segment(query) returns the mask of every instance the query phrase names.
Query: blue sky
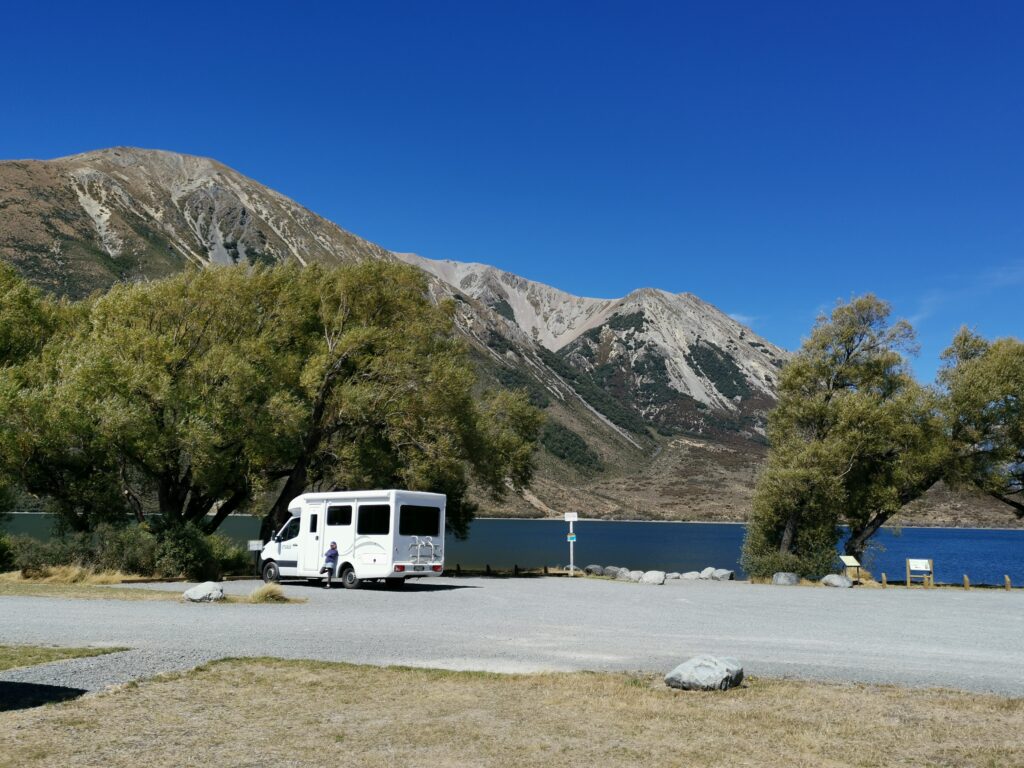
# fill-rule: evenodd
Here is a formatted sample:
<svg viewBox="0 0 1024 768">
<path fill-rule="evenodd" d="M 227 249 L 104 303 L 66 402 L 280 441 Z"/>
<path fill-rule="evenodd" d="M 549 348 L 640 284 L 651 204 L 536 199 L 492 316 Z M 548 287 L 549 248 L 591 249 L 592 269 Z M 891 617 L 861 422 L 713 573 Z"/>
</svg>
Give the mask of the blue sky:
<svg viewBox="0 0 1024 768">
<path fill-rule="evenodd" d="M 922 349 L 914 369 L 930 380 L 942 349 L 962 323 L 988 336 L 1022 335 L 1020 301 L 1024 288 L 1024 6 L 1016 2 L 581 3 L 77 3 L 24 3 L 5 9 L 0 108 L 0 158 L 48 158 L 117 144 L 211 155 L 384 247 L 433 257 L 486 262 L 582 295 L 610 297 L 644 286 L 692 292 L 747 321 L 768 340 L 795 349 L 820 310 L 858 293 L 874 291 L 916 324 Z"/>
</svg>

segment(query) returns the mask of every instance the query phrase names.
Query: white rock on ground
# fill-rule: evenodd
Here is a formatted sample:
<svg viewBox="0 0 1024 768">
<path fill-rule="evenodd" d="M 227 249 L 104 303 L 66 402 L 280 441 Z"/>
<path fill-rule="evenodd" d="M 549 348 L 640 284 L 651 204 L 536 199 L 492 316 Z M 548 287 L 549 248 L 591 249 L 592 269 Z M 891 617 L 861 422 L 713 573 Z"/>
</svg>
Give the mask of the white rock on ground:
<svg viewBox="0 0 1024 768">
<path fill-rule="evenodd" d="M 821 579 L 820 583 L 826 586 L 841 588 L 850 588 L 853 584 L 851 580 L 845 576 L 837 574 L 829 574 Z"/>
<path fill-rule="evenodd" d="M 712 575 L 712 579 L 718 581 L 727 581 L 734 580 L 735 576 L 734 571 L 727 569 L 715 569 Z"/>
<path fill-rule="evenodd" d="M 772 584 L 777 585 L 790 586 L 799 584 L 799 578 L 798 574 L 791 572 L 776 572 L 772 578 Z"/>
<path fill-rule="evenodd" d="M 622 568 L 617 571 L 615 578 L 618 580 L 630 581 L 630 572 L 627 568 Z"/>
<path fill-rule="evenodd" d="M 219 583 L 211 582 L 204 582 L 188 589 L 183 594 L 185 599 L 192 602 L 210 602 L 224 600 L 225 596 L 224 592 Z"/>
<path fill-rule="evenodd" d="M 714 573 L 716 569 L 710 566 L 701 571 L 698 578 L 707 580 L 712 578 Z"/>
<path fill-rule="evenodd" d="M 619 572 L 620 568 L 616 566 L 608 565 L 610 566 L 604 566 L 603 575 L 608 576 L 614 578 L 617 574 Z"/>
<path fill-rule="evenodd" d="M 684 580 L 700 580 L 701 576 L 700 572 L 695 571 L 691 571 L 680 574 L 680 578 Z"/>
<path fill-rule="evenodd" d="M 644 572 L 640 580 L 640 583 L 645 584 L 660 585 L 664 584 L 666 577 L 665 571 L 651 571 Z"/>
<path fill-rule="evenodd" d="M 584 570 L 587 574 L 592 575 L 599 576 L 604 575 L 604 569 L 601 565 L 592 564 L 585 566 Z"/>
<path fill-rule="evenodd" d="M 640 582 L 645 572 L 637 570 L 629 571 L 628 577 L 630 581 L 635 582 Z"/>
<path fill-rule="evenodd" d="M 667 573 L 665 578 L 668 580 L 676 580 L 680 579 L 680 573 L 676 572 Z"/>
<path fill-rule="evenodd" d="M 685 690 L 724 690 L 739 685 L 743 679 L 743 667 L 733 658 L 719 658 L 706 655 L 702 655 L 690 659 L 678 666 L 666 675 L 665 682 L 668 686 Z"/>
</svg>

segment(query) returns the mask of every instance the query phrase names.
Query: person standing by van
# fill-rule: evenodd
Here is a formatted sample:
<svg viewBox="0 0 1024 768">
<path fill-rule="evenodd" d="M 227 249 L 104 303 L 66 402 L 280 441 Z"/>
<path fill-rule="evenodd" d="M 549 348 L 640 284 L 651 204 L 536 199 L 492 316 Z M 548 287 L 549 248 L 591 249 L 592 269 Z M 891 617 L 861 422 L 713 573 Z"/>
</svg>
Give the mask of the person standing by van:
<svg viewBox="0 0 1024 768">
<path fill-rule="evenodd" d="M 336 573 L 339 555 L 336 542 L 332 541 L 325 555 L 324 565 L 321 569 L 321 573 L 326 574 L 324 589 L 330 589 L 332 576 Z"/>
</svg>

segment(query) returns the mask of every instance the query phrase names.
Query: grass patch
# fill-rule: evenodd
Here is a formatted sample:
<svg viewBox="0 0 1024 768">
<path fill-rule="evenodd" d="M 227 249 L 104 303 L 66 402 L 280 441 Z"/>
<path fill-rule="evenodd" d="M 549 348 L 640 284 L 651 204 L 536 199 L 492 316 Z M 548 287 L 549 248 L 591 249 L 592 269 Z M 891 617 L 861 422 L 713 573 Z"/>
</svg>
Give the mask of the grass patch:
<svg viewBox="0 0 1024 768">
<path fill-rule="evenodd" d="M 72 658 L 87 657 L 128 650 L 120 647 L 108 648 L 73 648 L 23 645 L 0 645 L 0 671 L 14 668 L 30 666 Z"/>
<path fill-rule="evenodd" d="M 103 585 L 118 584 L 133 576 L 119 571 L 96 571 L 90 568 L 74 565 L 47 566 L 36 576 L 27 577 L 20 571 L 9 572 L 0 574 L 0 581 L 8 582 L 23 583 L 95 585 Z"/>
<path fill-rule="evenodd" d="M 273 583 L 266 583 L 252 590 L 248 598 L 248 602 L 253 603 L 287 603 L 294 601 L 287 597 L 280 585 Z"/>
<path fill-rule="evenodd" d="M 756 679 L 729 693 L 688 693 L 667 689 L 656 676 L 594 673 L 505 675 L 263 659 L 214 662 L 191 672 L 165 677 L 97 696 L 35 709 L 0 714 L 0 740 L 15 739 L 16 748 L 0 751 L 0 768 L 49 766 L 71 754 L 83 765 L 146 766 L 198 765 L 241 765 L 258 755 L 260 764 L 363 766 L 417 765 L 546 768 L 553 766 L 811 766 L 822 767 L 930 765 L 985 766 L 1024 764 L 1024 700 L 938 690 L 908 690 L 883 686 L 819 684 Z M 100 727 L 123 717 L 132 712 L 132 728 Z M 217 722 L 217 729 L 194 727 L 197 722 Z"/>
<path fill-rule="evenodd" d="M 18 572 L 0 574 L 0 596 L 21 596 L 90 599 L 114 599 L 136 601 L 159 600 L 177 600 L 180 596 L 178 592 L 147 589 L 122 588 L 105 586 L 101 583 L 49 581 L 45 579 L 26 579 Z"/>
</svg>

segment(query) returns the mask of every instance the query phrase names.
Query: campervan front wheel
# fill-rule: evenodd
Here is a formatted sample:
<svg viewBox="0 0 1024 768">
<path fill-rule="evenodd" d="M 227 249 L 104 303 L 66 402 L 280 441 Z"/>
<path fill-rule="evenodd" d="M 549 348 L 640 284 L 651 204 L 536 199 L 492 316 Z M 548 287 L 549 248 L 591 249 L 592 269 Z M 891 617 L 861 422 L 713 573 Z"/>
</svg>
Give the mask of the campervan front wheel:
<svg viewBox="0 0 1024 768">
<path fill-rule="evenodd" d="M 341 579 L 343 586 L 347 589 L 354 589 L 360 587 L 360 580 L 356 575 L 354 569 L 350 566 L 346 566 L 342 572 Z"/>
<path fill-rule="evenodd" d="M 275 562 L 271 561 L 263 565 L 262 574 L 263 580 L 268 583 L 280 581 L 280 574 L 278 566 Z"/>
</svg>

